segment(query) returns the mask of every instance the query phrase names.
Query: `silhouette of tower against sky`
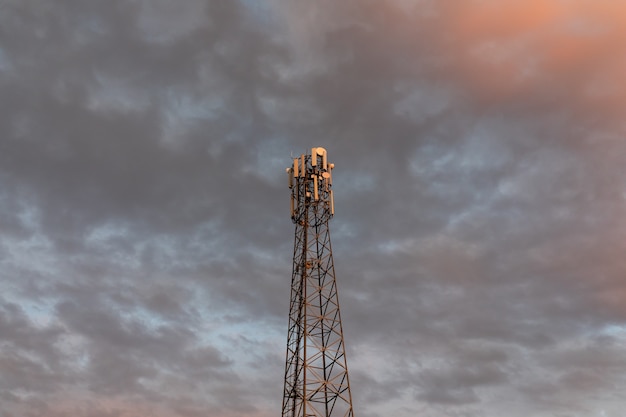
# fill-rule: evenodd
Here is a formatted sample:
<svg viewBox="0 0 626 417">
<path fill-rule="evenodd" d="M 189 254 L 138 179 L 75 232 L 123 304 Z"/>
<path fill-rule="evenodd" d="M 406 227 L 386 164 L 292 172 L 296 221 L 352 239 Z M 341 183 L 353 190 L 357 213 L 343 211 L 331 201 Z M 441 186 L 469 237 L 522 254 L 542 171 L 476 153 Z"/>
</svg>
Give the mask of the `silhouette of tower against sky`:
<svg viewBox="0 0 626 417">
<path fill-rule="evenodd" d="M 332 171 L 335 165 L 328 162 L 327 153 L 323 147 L 311 148 L 311 155 L 304 154 L 294 159 L 291 167 L 287 168 L 291 193 L 291 217 L 295 225 L 295 233 L 288 334 L 282 417 L 300 417 L 323 416 L 344 417 L 353 416 L 353 411 L 337 289 L 329 229 L 329 221 L 334 214 L 334 206 L 332 186 Z"/>
</svg>

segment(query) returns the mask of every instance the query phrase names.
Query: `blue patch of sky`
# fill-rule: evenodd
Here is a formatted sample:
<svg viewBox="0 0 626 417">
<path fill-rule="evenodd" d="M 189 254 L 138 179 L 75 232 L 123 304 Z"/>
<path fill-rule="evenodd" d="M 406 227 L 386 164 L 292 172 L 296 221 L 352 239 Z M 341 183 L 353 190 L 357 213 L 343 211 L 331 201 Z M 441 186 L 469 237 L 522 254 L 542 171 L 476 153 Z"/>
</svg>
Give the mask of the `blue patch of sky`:
<svg viewBox="0 0 626 417">
<path fill-rule="evenodd" d="M 400 252 L 409 252 L 417 246 L 418 242 L 414 239 L 392 239 L 381 242 L 376 246 L 382 253 L 387 254 L 394 254 Z"/>
<path fill-rule="evenodd" d="M 453 96 L 453 92 L 441 86 L 424 84 L 417 84 L 413 85 L 402 82 L 393 87 L 399 97 L 393 106 L 394 113 L 412 120 L 413 122 L 420 123 L 430 118 L 441 114 L 448 106 Z"/>
<path fill-rule="evenodd" d="M 163 100 L 165 104 L 162 111 L 165 119 L 163 137 L 163 141 L 172 145 L 176 145 L 179 139 L 184 136 L 195 123 L 215 119 L 222 116 L 224 109 L 224 100 L 221 96 L 198 95 L 194 95 L 184 91 L 178 91 L 172 88 L 165 91 Z"/>
<path fill-rule="evenodd" d="M 154 333 L 158 333 L 159 329 L 163 327 L 167 327 L 168 322 L 162 318 L 157 314 L 152 313 L 142 309 L 137 308 L 132 310 L 133 311 L 128 310 L 120 312 L 120 316 L 128 323 L 133 322 L 137 322 L 141 324 L 148 332 Z"/>
<path fill-rule="evenodd" d="M 50 271 L 53 271 L 59 260 L 50 251 L 53 245 L 47 237 L 41 234 L 34 234 L 27 239 L 11 239 L 5 238 L 3 242 L 6 250 L 6 255 L 2 262 L 4 273 L 13 270 L 18 274 L 44 277 L 50 275 Z"/>
<path fill-rule="evenodd" d="M 86 346 L 87 342 L 83 336 L 68 332 L 63 334 L 55 344 L 65 354 L 68 361 L 66 362 L 72 369 L 80 372 L 86 370 L 89 364 L 90 357 Z"/>
<path fill-rule="evenodd" d="M 238 370 L 245 371 L 250 357 L 250 346 L 258 346 L 260 351 L 262 346 L 271 345 L 281 347 L 277 351 L 282 354 L 283 345 L 286 343 L 287 327 L 286 315 L 284 323 L 278 324 L 264 318 L 250 319 L 233 310 L 222 310 L 218 311 L 208 306 L 198 308 L 201 319 L 201 328 L 197 329 L 196 335 L 198 339 L 199 345 L 212 346 L 216 348 L 235 363 Z"/>
<path fill-rule="evenodd" d="M 626 341 L 626 323 L 624 324 L 612 324 L 604 326 L 599 333 L 602 335 L 610 336 Z"/>
<path fill-rule="evenodd" d="M 287 331 L 286 320 L 284 328 L 259 321 L 252 321 L 225 325 L 218 330 L 211 339 L 211 345 L 217 347 L 221 352 L 225 352 L 234 363 L 233 367 L 236 371 L 247 372 L 250 362 L 255 360 L 251 357 L 251 352 L 261 354 L 265 351 L 264 347 L 271 346 L 276 348 L 271 350 L 277 355 L 283 356 L 286 343 Z"/>
<path fill-rule="evenodd" d="M 110 224 L 106 224 L 101 226 L 95 227 L 88 233 L 85 239 L 86 243 L 98 243 L 107 241 L 111 239 L 120 238 L 127 236 L 128 232 L 126 228 L 120 225 Z"/>
<path fill-rule="evenodd" d="M 32 230 L 36 229 L 40 223 L 41 215 L 41 210 L 37 207 L 31 204 L 22 203 L 24 204 L 20 204 L 20 210 L 17 215 L 19 219 L 23 226 L 28 228 Z"/>
<path fill-rule="evenodd" d="M 93 228 L 85 237 L 85 244 L 88 248 L 102 253 L 106 252 L 109 261 L 122 266 L 127 270 L 131 268 L 138 272 L 148 262 L 154 267 L 166 274 L 176 268 L 194 268 L 200 258 L 204 262 L 223 257 L 225 243 L 223 239 L 215 239 L 220 233 L 219 224 L 216 219 L 197 225 L 195 233 L 182 241 L 175 236 L 167 234 L 160 234 L 150 235 L 143 239 L 130 239 L 131 232 L 125 226 L 112 223 Z M 180 249 L 184 249 L 185 256 L 179 255 Z M 149 261 L 143 258 L 149 253 Z"/>
<path fill-rule="evenodd" d="M 44 298 L 22 298 L 18 293 L 18 292 L 5 287 L 1 287 L 3 291 L 3 299 L 7 302 L 18 305 L 33 326 L 40 328 L 44 328 L 52 324 L 56 316 L 55 307 L 58 302 L 56 298 L 52 297 Z"/>
<path fill-rule="evenodd" d="M 256 320 L 232 324 L 232 323 L 224 325 L 217 334 L 219 338 L 224 338 L 230 340 L 242 337 L 249 341 L 256 342 L 276 340 L 276 338 L 286 341 L 287 330 L 285 325 L 285 332 L 279 331 L 278 327 Z M 226 346 L 232 346 L 229 341 Z"/>
<path fill-rule="evenodd" d="M 224 246 L 224 238 L 216 239 L 215 236 L 221 236 L 220 223 L 217 219 L 212 219 L 200 224 L 195 227 L 195 231 L 193 235 L 186 238 L 185 248 L 194 253 L 209 257 L 212 255 L 215 257 L 221 256 L 221 250 Z"/>
<path fill-rule="evenodd" d="M 89 249 L 102 253 L 107 253 L 107 260 L 118 265 L 122 265 L 126 269 L 130 268 L 139 269 L 141 266 L 141 260 L 138 255 L 140 252 L 140 244 L 135 244 L 129 249 L 128 245 L 120 245 L 120 242 L 126 242 L 129 238 L 129 232 L 124 226 L 113 224 L 106 224 L 94 228 L 85 236 L 84 245 Z"/>
<path fill-rule="evenodd" d="M 239 0 L 242 5 L 248 14 L 248 17 L 259 29 L 268 31 L 276 27 L 278 21 L 274 3 L 267 0 Z"/>
<path fill-rule="evenodd" d="M 124 77 L 118 77 L 96 71 L 95 76 L 97 82 L 90 86 L 89 107 L 94 110 L 115 111 L 124 111 L 143 110 L 150 105 L 150 97 L 146 92 L 136 87 L 137 83 L 140 79 L 141 75 L 133 74 L 135 75 Z"/>
<path fill-rule="evenodd" d="M 41 213 L 36 207 L 26 204 L 20 204 L 20 209 L 17 216 L 23 226 L 33 232 L 28 238 L 13 238 L 5 235 L 0 241 L 3 251 L 0 261 L 0 287 L 4 299 L 21 307 L 24 313 L 35 326 L 46 327 L 54 317 L 54 310 L 57 300 L 53 298 L 35 298 L 29 297 L 23 298 L 23 283 L 25 279 L 34 277 L 38 279 L 44 277 L 49 277 L 59 261 L 51 252 L 53 244 L 46 236 L 38 231 Z M 22 279 L 12 279 L 18 277 Z"/>
<path fill-rule="evenodd" d="M 165 93 L 165 103 L 167 104 L 166 113 L 167 117 L 172 120 L 187 119 L 209 119 L 213 118 L 218 114 L 218 110 L 224 108 L 224 100 L 218 96 L 193 96 L 185 92 L 177 91 L 173 88 L 168 88 Z"/>
</svg>

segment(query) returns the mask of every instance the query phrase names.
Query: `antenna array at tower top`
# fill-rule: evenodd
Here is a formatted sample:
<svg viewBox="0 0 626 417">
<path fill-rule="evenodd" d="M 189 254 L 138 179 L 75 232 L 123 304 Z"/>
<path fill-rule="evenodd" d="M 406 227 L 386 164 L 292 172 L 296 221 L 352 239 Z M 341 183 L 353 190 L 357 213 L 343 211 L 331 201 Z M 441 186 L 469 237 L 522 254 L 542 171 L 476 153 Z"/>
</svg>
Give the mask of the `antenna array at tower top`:
<svg viewBox="0 0 626 417">
<path fill-rule="evenodd" d="M 293 160 L 292 166 L 286 169 L 289 177 L 289 187 L 291 190 L 291 199 L 290 204 L 292 220 L 297 223 L 302 220 L 302 217 L 307 206 L 313 204 L 322 207 L 323 220 L 326 220 L 334 215 L 334 201 L 332 187 L 332 171 L 335 165 L 328 162 L 327 153 L 326 149 L 322 147 L 313 147 L 310 155 L 303 154 Z"/>
</svg>

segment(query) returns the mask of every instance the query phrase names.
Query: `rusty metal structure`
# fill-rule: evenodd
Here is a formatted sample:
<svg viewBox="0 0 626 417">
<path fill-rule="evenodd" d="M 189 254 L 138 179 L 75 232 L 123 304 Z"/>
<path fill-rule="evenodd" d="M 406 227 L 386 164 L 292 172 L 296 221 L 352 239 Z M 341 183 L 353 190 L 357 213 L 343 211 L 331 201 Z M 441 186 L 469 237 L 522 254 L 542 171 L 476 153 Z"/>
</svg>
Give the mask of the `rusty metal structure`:
<svg viewBox="0 0 626 417">
<path fill-rule="evenodd" d="M 295 225 L 295 232 L 291 292 L 282 417 L 353 417 L 353 411 L 350 387 L 329 229 L 329 221 L 334 214 L 334 203 L 332 187 L 332 171 L 335 165 L 328 162 L 326 149 L 320 147 L 312 148 L 311 154 L 303 154 L 293 160 L 292 166 L 287 169 L 291 194 L 291 217 Z"/>
</svg>

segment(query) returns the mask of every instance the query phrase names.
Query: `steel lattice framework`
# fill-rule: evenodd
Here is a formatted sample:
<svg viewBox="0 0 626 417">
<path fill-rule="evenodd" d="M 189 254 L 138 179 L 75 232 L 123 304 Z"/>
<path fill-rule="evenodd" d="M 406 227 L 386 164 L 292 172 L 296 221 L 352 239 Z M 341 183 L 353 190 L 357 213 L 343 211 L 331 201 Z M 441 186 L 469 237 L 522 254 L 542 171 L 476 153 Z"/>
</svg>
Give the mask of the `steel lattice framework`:
<svg viewBox="0 0 626 417">
<path fill-rule="evenodd" d="M 296 226 L 295 233 L 289 320 L 282 417 L 353 417 L 353 412 L 334 266 L 328 222 L 335 212 L 332 188 L 332 171 L 334 164 L 328 163 L 326 149 L 312 148 L 311 154 L 295 158 L 291 167 L 287 169 L 291 194 L 291 217 Z"/>
</svg>

